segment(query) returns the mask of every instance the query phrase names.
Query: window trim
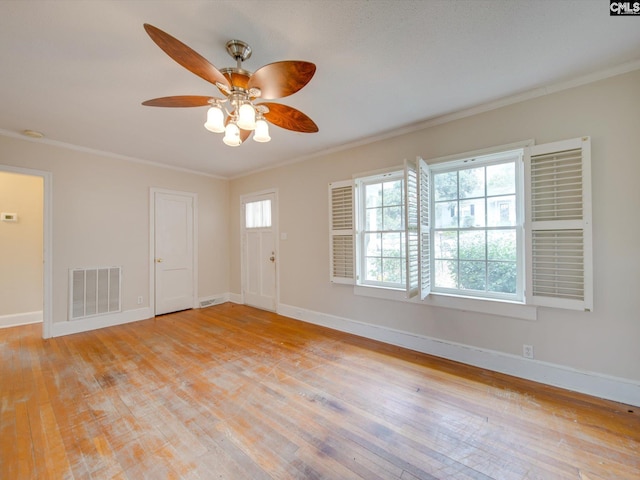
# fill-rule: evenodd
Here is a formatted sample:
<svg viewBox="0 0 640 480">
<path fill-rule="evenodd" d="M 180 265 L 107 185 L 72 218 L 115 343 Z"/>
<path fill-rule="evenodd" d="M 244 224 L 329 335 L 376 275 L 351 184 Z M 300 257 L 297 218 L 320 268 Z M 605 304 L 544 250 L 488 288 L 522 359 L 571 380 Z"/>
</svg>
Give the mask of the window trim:
<svg viewBox="0 0 640 480">
<path fill-rule="evenodd" d="M 436 168 L 438 164 L 453 162 L 457 160 L 462 161 L 469 158 L 479 156 L 498 155 L 503 152 L 521 149 L 535 145 L 534 138 L 520 141 L 481 149 L 444 156 L 432 158 L 427 161 L 427 164 L 432 168 Z"/>
</svg>

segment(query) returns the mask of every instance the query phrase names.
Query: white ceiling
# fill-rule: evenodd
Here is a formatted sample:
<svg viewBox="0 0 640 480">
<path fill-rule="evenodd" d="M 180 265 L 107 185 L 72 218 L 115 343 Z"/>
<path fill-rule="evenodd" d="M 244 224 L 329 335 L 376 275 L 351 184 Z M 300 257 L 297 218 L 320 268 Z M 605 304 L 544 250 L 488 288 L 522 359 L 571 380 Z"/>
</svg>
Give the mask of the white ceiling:
<svg viewBox="0 0 640 480">
<path fill-rule="evenodd" d="M 0 0 L 0 133 L 11 135 L 26 129 L 40 130 L 51 141 L 226 177 L 308 157 L 456 111 L 640 60 L 640 17 L 609 17 L 608 0 L 352 0 L 78 1 Z M 140 106 L 143 100 L 170 95 L 220 95 L 215 87 L 175 63 L 147 36 L 142 23 L 151 23 L 187 44 L 219 68 L 236 65 L 224 48 L 228 39 L 240 39 L 252 45 L 253 55 L 243 66 L 253 72 L 261 66 L 279 60 L 309 60 L 317 65 L 316 75 L 303 90 L 279 101 L 305 112 L 319 125 L 319 134 L 301 134 L 271 126 L 272 142 L 262 145 L 250 140 L 238 148 L 224 145 L 221 137 L 202 128 L 207 108 L 170 109 Z"/>
</svg>

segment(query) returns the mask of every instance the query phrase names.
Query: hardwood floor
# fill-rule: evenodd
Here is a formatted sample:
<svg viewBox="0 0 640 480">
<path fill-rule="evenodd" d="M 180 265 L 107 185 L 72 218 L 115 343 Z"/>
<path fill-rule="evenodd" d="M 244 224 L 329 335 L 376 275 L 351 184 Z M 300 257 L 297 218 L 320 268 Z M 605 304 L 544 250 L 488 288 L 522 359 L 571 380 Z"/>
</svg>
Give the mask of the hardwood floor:
<svg viewBox="0 0 640 480">
<path fill-rule="evenodd" d="M 205 309 L 182 312 L 131 324 L 43 341 L 39 325 L 0 330 L 0 479 L 272 479 L 545 479 L 640 479 L 640 414 L 635 408 L 520 380 L 296 321 L 244 306 L 225 304 Z"/>
</svg>

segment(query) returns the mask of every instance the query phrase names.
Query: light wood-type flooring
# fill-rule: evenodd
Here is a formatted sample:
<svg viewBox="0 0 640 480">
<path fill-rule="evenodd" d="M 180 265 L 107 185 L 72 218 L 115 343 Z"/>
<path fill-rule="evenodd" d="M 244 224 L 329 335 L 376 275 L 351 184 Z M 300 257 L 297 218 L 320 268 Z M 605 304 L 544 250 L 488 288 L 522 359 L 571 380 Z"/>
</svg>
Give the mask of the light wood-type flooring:
<svg viewBox="0 0 640 480">
<path fill-rule="evenodd" d="M 548 387 L 292 320 L 279 315 L 229 303 L 205 309 L 181 312 L 130 324 L 42 341 L 40 325 L 0 329 L 0 476 L 1 480 L 54 479 L 342 479 L 571 479 L 575 480 L 640 479 L 640 414 L 633 407 Z"/>
</svg>

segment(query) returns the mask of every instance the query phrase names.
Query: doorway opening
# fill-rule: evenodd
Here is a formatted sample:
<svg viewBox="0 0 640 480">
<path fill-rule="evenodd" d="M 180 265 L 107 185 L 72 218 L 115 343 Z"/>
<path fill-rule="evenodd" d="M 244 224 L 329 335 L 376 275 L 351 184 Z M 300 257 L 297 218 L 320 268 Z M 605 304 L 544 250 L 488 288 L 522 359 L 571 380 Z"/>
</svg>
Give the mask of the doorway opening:
<svg viewBox="0 0 640 480">
<path fill-rule="evenodd" d="M 3 293 L 8 296 L 2 303 L 4 308 L 0 313 L 0 327 L 42 322 L 42 338 L 50 338 L 52 327 L 52 282 L 51 241 L 52 223 L 51 219 L 52 177 L 51 172 L 4 165 L 0 165 L 0 174 L 5 185 L 1 190 L 6 194 L 8 198 L 0 198 L 3 203 L 0 207 L 3 213 L 0 223 L 4 231 L 2 237 L 6 262 L 9 258 L 14 262 L 10 265 L 5 265 L 0 269 L 5 273 L 0 278 Z M 15 211 L 11 211 L 12 205 L 16 205 Z"/>
</svg>

